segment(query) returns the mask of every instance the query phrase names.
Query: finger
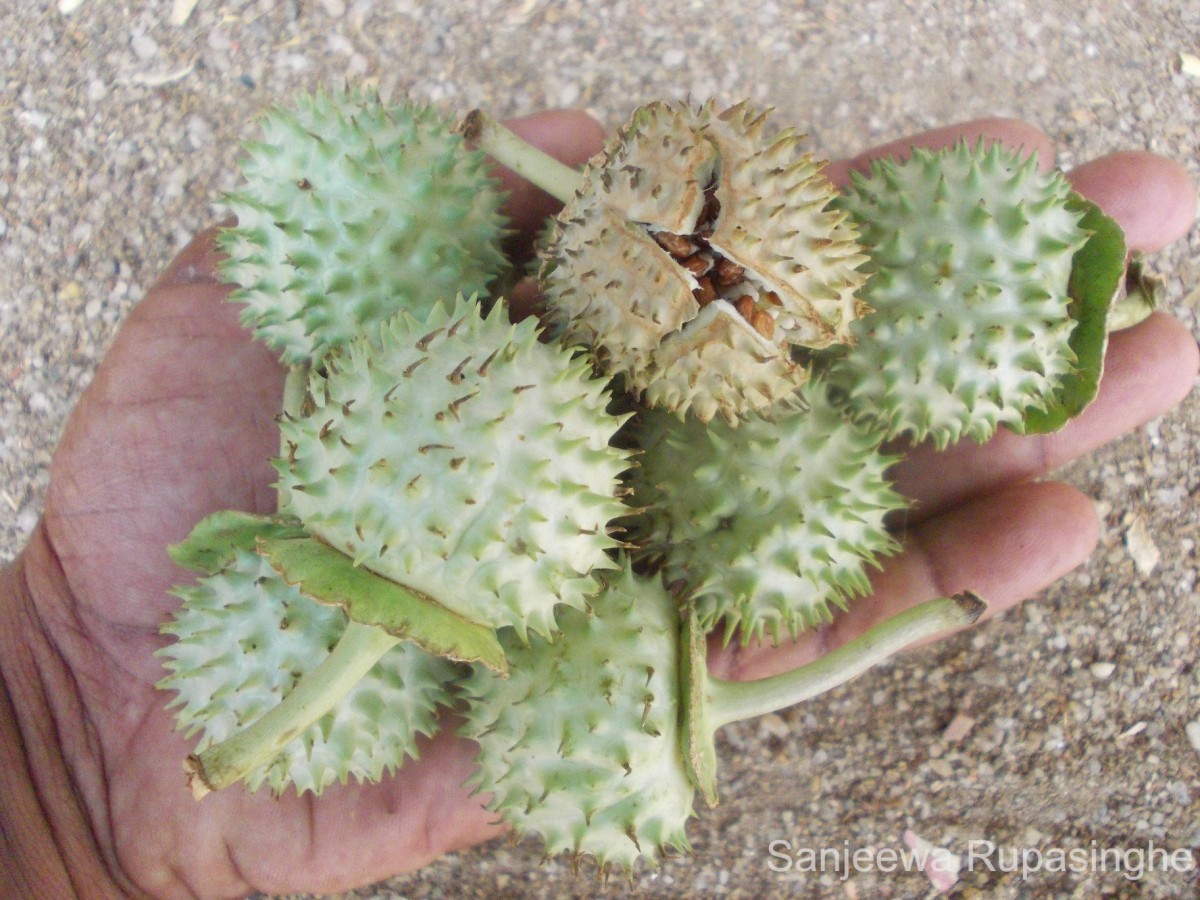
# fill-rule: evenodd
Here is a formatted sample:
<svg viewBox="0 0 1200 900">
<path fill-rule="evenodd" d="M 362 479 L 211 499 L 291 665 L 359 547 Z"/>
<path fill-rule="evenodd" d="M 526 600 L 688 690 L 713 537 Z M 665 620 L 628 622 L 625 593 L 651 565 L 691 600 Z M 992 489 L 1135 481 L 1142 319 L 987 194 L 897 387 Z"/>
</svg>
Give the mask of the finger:
<svg viewBox="0 0 1200 900">
<path fill-rule="evenodd" d="M 531 316 L 540 316 L 545 312 L 544 297 L 540 291 L 536 278 L 526 277 L 513 286 L 507 297 L 510 319 L 515 323 Z"/>
<path fill-rule="evenodd" d="M 899 491 L 916 502 L 911 514 L 913 522 L 928 517 L 972 495 L 992 492 L 1003 485 L 1044 474 L 1159 416 L 1179 403 L 1190 392 L 1200 367 L 1200 354 L 1195 339 L 1184 325 L 1166 314 L 1155 313 L 1136 327 L 1112 334 L 1098 396 L 1092 405 L 1058 432 L 1042 435 L 1019 436 L 1003 429 L 984 446 L 966 441 L 939 453 L 926 444 L 915 448 L 891 471 Z"/>
<path fill-rule="evenodd" d="M 828 626 L 777 647 L 755 642 L 744 648 L 732 644 L 710 656 L 713 671 L 719 676 L 741 680 L 763 678 L 811 662 L 901 612 L 924 601 L 971 589 L 989 603 L 987 617 L 1002 612 L 1054 582 L 1080 564 L 1093 549 L 1098 537 L 1098 522 L 1092 501 L 1073 488 L 1056 482 L 1015 485 L 993 496 L 974 500 L 911 529 L 904 537 L 904 552 L 891 560 L 874 580 L 872 596 L 855 601 Z"/>
<path fill-rule="evenodd" d="M 915 147 L 934 151 L 951 146 L 964 139 L 971 143 L 981 139 L 990 142 L 997 142 L 1020 152 L 1022 157 L 1037 153 L 1039 169 L 1046 170 L 1052 167 L 1056 157 L 1054 145 L 1050 138 L 1038 128 L 1020 120 L 1005 118 L 985 118 L 938 128 L 883 144 L 868 150 L 850 159 L 831 162 L 824 173 L 838 186 L 843 188 L 849 184 L 851 171 L 868 174 L 871 160 L 886 157 L 905 159 Z"/>
<path fill-rule="evenodd" d="M 216 237 L 224 227 L 230 227 L 236 223 L 236 218 L 230 217 L 219 225 L 206 228 L 195 235 L 192 239 L 174 258 L 151 286 L 150 291 L 161 290 L 168 287 L 196 284 L 221 284 L 222 280 L 217 273 L 217 268 L 224 255 L 216 249 Z"/>
<path fill-rule="evenodd" d="M 419 756 L 406 761 L 400 772 L 375 784 L 356 784 L 328 788 L 313 819 L 314 829 L 304 862 L 329 875 L 340 874 L 340 879 L 305 888 L 330 893 L 421 868 L 447 852 L 461 849 L 501 835 L 507 831 L 498 814 L 485 809 L 486 795 L 476 794 L 466 783 L 477 767 L 477 746 L 453 735 L 454 720 L 450 717 L 436 737 L 419 741 Z M 345 845 L 346 822 L 353 821 L 358 832 L 353 848 Z M 294 890 L 295 878 L 275 885 L 278 891 Z"/>
<path fill-rule="evenodd" d="M 1093 201 L 1122 226 L 1131 250 L 1148 251 L 1158 250 L 1184 235 L 1196 220 L 1196 189 L 1187 171 L 1175 162 L 1145 151 L 1115 153 L 1082 165 L 1067 174 L 1077 191 Z"/>
<path fill-rule="evenodd" d="M 605 137 L 602 126 L 586 113 L 578 110 L 551 110 L 507 121 L 505 125 L 521 138 L 573 168 L 580 166 L 602 148 Z M 514 228 L 528 240 L 535 236 L 545 219 L 561 208 L 562 203 L 505 167 L 496 166 L 495 172 L 504 190 L 510 192 L 505 208 Z"/>
</svg>

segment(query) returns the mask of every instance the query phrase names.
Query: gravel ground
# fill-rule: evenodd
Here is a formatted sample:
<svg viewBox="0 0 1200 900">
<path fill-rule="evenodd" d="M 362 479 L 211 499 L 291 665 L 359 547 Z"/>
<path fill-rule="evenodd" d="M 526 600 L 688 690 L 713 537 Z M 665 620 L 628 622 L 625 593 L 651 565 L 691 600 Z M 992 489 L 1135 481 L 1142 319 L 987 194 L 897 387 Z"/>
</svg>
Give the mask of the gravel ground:
<svg viewBox="0 0 1200 900">
<path fill-rule="evenodd" d="M 452 2 L 324 0 L 198 3 L 182 25 L 172 21 L 171 3 L 6 3 L 0 13 L 0 143 L 0 559 L 14 555 L 39 514 L 48 461 L 65 417 L 142 288 L 195 230 L 219 218 L 219 193 L 232 185 L 237 144 L 264 105 L 318 85 L 362 80 L 461 110 L 479 105 L 505 116 L 557 105 L 582 106 L 613 127 L 639 102 L 655 97 L 752 98 L 775 105 L 779 121 L 801 124 L 821 152 L 836 156 L 919 129 L 981 115 L 1014 115 L 1035 122 L 1057 140 L 1064 166 L 1120 149 L 1147 148 L 1181 161 L 1200 177 L 1200 78 L 1180 70 L 1181 54 L 1200 54 L 1200 3 L 1144 2 L 765 2 Z M 901 848 L 906 829 L 961 855 L 976 838 L 1007 848 L 1191 848 L 1200 864 L 1200 503 L 1200 396 L 1195 392 L 1182 408 L 1062 473 L 1100 505 L 1106 530 L 1091 561 L 1039 599 L 975 632 L 910 656 L 806 706 L 724 731 L 721 807 L 700 813 L 691 830 L 696 855 L 635 878 L 633 890 L 653 897 L 702 892 L 735 896 L 918 897 L 932 890 L 921 874 L 780 874 L 769 867 L 774 838 L 813 848 Z M 499 843 L 451 856 L 361 896 L 583 896 L 599 889 L 558 861 L 540 865 L 537 847 Z M 960 896 L 1198 896 L 1200 876 L 1155 872 L 1136 882 L 1111 873 L 990 873 L 977 867 L 959 881 Z M 1200 228 L 1152 262 L 1167 278 L 1167 307 L 1197 331 Z"/>
</svg>

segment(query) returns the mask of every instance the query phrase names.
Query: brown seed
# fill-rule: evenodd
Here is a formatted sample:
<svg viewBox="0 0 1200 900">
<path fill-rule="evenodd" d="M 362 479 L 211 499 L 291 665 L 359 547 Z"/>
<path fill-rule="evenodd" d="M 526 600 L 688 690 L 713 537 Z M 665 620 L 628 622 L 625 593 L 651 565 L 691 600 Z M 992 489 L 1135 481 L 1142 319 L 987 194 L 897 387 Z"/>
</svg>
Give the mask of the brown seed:
<svg viewBox="0 0 1200 900">
<path fill-rule="evenodd" d="M 693 294 L 699 306 L 703 308 L 718 298 L 718 294 L 710 279 L 706 275 L 698 279 L 699 286 L 693 290 Z"/>
<path fill-rule="evenodd" d="M 694 245 L 687 238 L 677 234 L 663 231 L 655 233 L 655 240 L 660 246 L 677 259 L 684 259 L 694 254 L 698 248 Z"/>
<path fill-rule="evenodd" d="M 705 193 L 705 203 L 699 221 L 705 223 L 711 223 L 715 221 L 719 214 L 721 206 L 719 201 L 716 196 L 716 186 L 714 183 Z"/>
<path fill-rule="evenodd" d="M 680 261 L 681 265 L 697 278 L 706 274 L 713 266 L 713 262 L 711 258 L 703 254 L 697 253 L 689 257 Z"/>
<path fill-rule="evenodd" d="M 766 293 L 766 298 L 772 305 L 779 306 L 783 305 L 780 296 L 774 291 L 770 291 Z"/>
<path fill-rule="evenodd" d="M 775 322 L 773 317 L 766 311 L 758 310 L 753 313 L 749 320 L 753 328 L 765 338 L 769 340 L 773 339 L 775 327 Z"/>
<path fill-rule="evenodd" d="M 754 310 L 754 299 L 750 294 L 745 294 L 736 299 L 735 306 L 740 315 L 750 323 Z"/>
<path fill-rule="evenodd" d="M 729 288 L 741 282 L 745 277 L 745 268 L 722 256 L 715 264 L 715 281 L 723 288 Z"/>
</svg>

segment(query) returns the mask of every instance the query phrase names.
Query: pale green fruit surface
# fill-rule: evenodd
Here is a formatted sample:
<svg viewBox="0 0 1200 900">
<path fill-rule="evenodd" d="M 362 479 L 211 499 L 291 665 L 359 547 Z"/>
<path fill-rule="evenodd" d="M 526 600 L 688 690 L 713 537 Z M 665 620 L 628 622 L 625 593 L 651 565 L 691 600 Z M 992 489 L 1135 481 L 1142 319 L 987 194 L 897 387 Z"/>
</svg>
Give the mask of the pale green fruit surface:
<svg viewBox="0 0 1200 900">
<path fill-rule="evenodd" d="M 247 144 L 241 167 L 245 182 L 226 198 L 239 223 L 223 232 L 219 245 L 228 255 L 221 274 L 238 287 L 230 298 L 244 305 L 243 321 L 289 364 L 315 359 L 403 308 L 423 317 L 437 300 L 463 293 L 483 292 L 505 265 L 497 244 L 505 230 L 499 207 L 502 197 L 489 175 L 484 155 L 469 150 L 435 109 L 409 105 L 388 105 L 369 92 L 349 92 L 302 97 L 292 109 L 275 109 L 264 116 L 260 138 Z"/>
<path fill-rule="evenodd" d="M 793 360 L 791 347 L 823 348 L 849 339 L 849 324 L 862 310 L 854 293 L 865 278 L 856 268 L 865 260 L 845 213 L 831 208 L 836 191 L 820 171 L 824 164 L 798 151 L 801 136 L 789 131 L 766 135 L 766 113 L 743 103 L 718 114 L 710 103 L 700 108 L 655 102 L 641 108 L 585 170 L 581 188 L 560 214 L 541 274 L 552 316 L 566 341 L 586 345 L 607 371 L 624 376 L 629 389 L 650 405 L 708 420 L 718 415 L 729 420 L 786 396 L 807 378 L 807 371 Z"/>
<path fill-rule="evenodd" d="M 453 305 L 438 305 L 425 321 L 404 313 L 381 328 L 375 341 L 359 340 L 328 360 L 328 376 L 314 375 L 310 387 L 314 407 L 304 419 L 282 421 L 281 431 L 289 456 L 276 462 L 289 511 L 301 519 L 308 530 L 370 570 L 422 594 L 475 622 L 551 634 L 557 603 L 582 608 L 598 587 L 592 572 L 615 566 L 606 552 L 619 544 L 608 533 L 610 521 L 627 511 L 615 496 L 627 456 L 609 444 L 623 420 L 606 412 L 608 395 L 584 358 L 539 340 L 534 319 L 511 326 L 502 303 L 485 317 L 478 304 L 461 298 Z"/>
<path fill-rule="evenodd" d="M 171 702 L 178 728 L 190 735 L 201 733 L 196 753 L 235 735 L 279 704 L 300 678 L 320 664 L 344 632 L 348 619 L 342 610 L 316 603 L 285 582 L 262 556 L 239 549 L 223 571 L 174 590 L 184 604 L 162 630 L 177 639 L 159 652 L 171 674 L 157 685 L 178 695 Z M 403 641 L 387 652 L 334 709 L 308 728 L 268 762 L 249 773 L 245 781 L 252 791 L 266 784 L 276 795 L 292 785 L 297 793 L 320 792 L 335 781 L 377 781 L 400 766 L 406 756 L 416 756 L 416 737 L 436 732 L 438 706 L 453 703 L 449 687 L 461 668 Z"/>
<path fill-rule="evenodd" d="M 1003 423 L 1019 429 L 1026 408 L 1040 408 L 1076 362 L 1068 343 L 1074 324 L 1068 313 L 1068 285 L 1073 255 L 1087 237 L 1079 225 L 1081 210 L 1068 208 L 1071 187 L 1060 174 L 1039 174 L 1033 157 L 1026 161 L 998 145 L 969 147 L 962 143 L 936 154 L 919 149 L 905 162 L 875 161 L 870 177 L 857 176 L 839 204 L 852 214 L 870 256 L 862 297 L 875 310 L 851 326 L 857 343 L 834 364 L 829 379 L 855 416 L 880 423 L 891 436 L 904 436 L 945 446 L 967 436 L 984 441 Z"/>
<path fill-rule="evenodd" d="M 469 784 L 492 796 L 489 805 L 520 833 L 541 835 L 547 854 L 592 855 L 602 867 L 630 869 L 640 859 L 653 862 L 664 852 L 689 850 L 684 825 L 693 812 L 694 789 L 685 769 L 679 737 L 679 614 L 674 600 L 656 580 L 637 577 L 626 567 L 592 603 L 592 611 L 565 610 L 560 618 L 563 631 L 552 644 L 535 637 L 526 647 L 510 637 L 506 642 L 511 674 L 507 681 L 478 666 L 462 688 L 467 705 L 461 733 L 479 743 L 478 771 Z"/>
<path fill-rule="evenodd" d="M 645 451 L 634 474 L 635 503 L 643 508 L 629 534 L 641 558 L 661 567 L 668 585 L 681 580 L 694 600 L 700 623 L 706 630 L 722 622 L 727 641 L 738 631 L 743 642 L 768 635 L 776 640 L 832 619 L 830 604 L 844 608 L 847 601 L 870 591 L 865 569 L 897 546 L 884 527 L 884 516 L 905 505 L 885 475 L 895 459 L 879 451 L 882 434 L 877 428 L 852 424 L 829 400 L 821 381 L 812 381 L 799 391 L 801 411 L 781 410 L 771 419 L 752 414 L 735 429 L 723 422 L 679 422 L 657 410 L 643 414 L 640 444 Z"/>
</svg>

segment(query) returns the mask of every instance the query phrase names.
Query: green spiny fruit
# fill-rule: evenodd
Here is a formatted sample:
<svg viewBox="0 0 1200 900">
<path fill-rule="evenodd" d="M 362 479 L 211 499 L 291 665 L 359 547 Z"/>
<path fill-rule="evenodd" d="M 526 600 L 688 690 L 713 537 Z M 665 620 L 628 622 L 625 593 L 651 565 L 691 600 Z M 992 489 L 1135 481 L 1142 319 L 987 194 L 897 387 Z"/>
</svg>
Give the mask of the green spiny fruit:
<svg viewBox="0 0 1200 900">
<path fill-rule="evenodd" d="M 708 420 L 718 414 L 729 420 L 789 395 L 808 375 L 792 356 L 793 347 L 822 348 L 849 340 L 850 322 L 864 310 L 854 294 L 865 278 L 856 269 L 865 260 L 845 213 L 829 208 L 836 192 L 820 171 L 824 164 L 795 151 L 802 137 L 788 130 L 768 139 L 764 133 L 766 114 L 742 103 L 717 115 L 710 103 L 699 109 L 656 102 L 638 109 L 630 122 L 585 170 L 582 187 L 563 210 L 541 274 L 552 315 L 567 342 L 587 345 L 607 371 L 625 375 L 628 388 L 651 405 Z"/>
<path fill-rule="evenodd" d="M 510 635 L 504 636 L 511 674 L 507 680 L 479 667 L 462 687 L 467 707 L 461 733 L 479 743 L 478 770 L 469 785 L 492 796 L 488 805 L 521 833 L 540 833 L 547 854 L 593 855 L 601 866 L 631 869 L 638 858 L 654 862 L 662 852 L 689 850 L 684 825 L 693 812 L 694 789 L 682 757 L 679 707 L 680 623 L 678 606 L 658 582 L 633 575 L 628 567 L 612 576 L 606 590 L 596 598 L 590 611 L 564 610 L 560 617 L 562 632 L 552 644 L 536 637 L 525 647 Z"/>
<path fill-rule="evenodd" d="M 241 166 L 246 183 L 226 199 L 239 224 L 223 232 L 219 245 L 228 255 L 221 275 L 239 287 L 230 298 L 245 305 L 242 319 L 289 364 L 311 361 L 403 308 L 423 316 L 438 298 L 483 291 L 505 265 L 497 243 L 504 234 L 499 192 L 488 174 L 484 155 L 468 149 L 433 108 L 385 105 L 374 93 L 355 92 L 304 97 L 291 110 L 275 109 L 263 118 L 261 139 L 250 143 Z"/>
<path fill-rule="evenodd" d="M 830 381 L 855 416 L 880 423 L 891 437 L 903 435 L 945 446 L 967 436 L 986 441 L 1002 423 L 1019 429 L 1025 409 L 1040 408 L 1076 362 L 1068 342 L 1074 323 L 1068 312 L 1068 285 L 1073 255 L 1088 236 L 1078 225 L 1082 211 L 1068 207 L 1071 188 L 1061 174 L 1039 174 L 1034 156 L 1023 162 L 1016 152 L 980 142 L 973 150 L 964 142 L 937 154 L 917 149 L 907 162 L 875 161 L 870 177 L 857 176 L 838 205 L 852 214 L 871 257 L 866 269 L 871 275 L 861 294 L 874 311 L 851 326 L 856 345 L 844 351 L 830 372 Z"/>
<path fill-rule="evenodd" d="M 634 497 L 641 511 L 630 534 L 642 558 L 661 564 L 668 584 L 682 579 L 693 596 L 701 627 L 724 623 L 726 641 L 738 630 L 744 643 L 768 633 L 776 640 L 832 619 L 829 603 L 844 608 L 847 600 L 870 592 L 865 567 L 897 547 L 883 525 L 886 513 L 904 507 L 904 500 L 892 490 L 885 473 L 895 459 L 880 452 L 880 429 L 853 424 L 829 401 L 823 382 L 810 380 L 797 395 L 806 411 L 783 410 L 771 419 L 752 414 L 735 429 L 723 422 L 679 422 L 657 410 L 643 414 L 640 465 L 634 472 Z"/>
<path fill-rule="evenodd" d="M 314 602 L 281 578 L 262 556 L 238 549 L 226 569 L 175 592 L 185 603 L 163 630 L 177 639 L 159 652 L 171 674 L 157 686 L 178 693 L 173 702 L 178 727 L 190 735 L 202 730 L 197 752 L 225 740 L 278 705 L 302 676 L 314 669 L 336 644 L 348 622 L 343 610 Z M 401 765 L 405 756 L 416 756 L 416 737 L 436 731 L 438 706 L 451 704 L 450 686 L 460 667 L 403 641 L 388 651 L 333 710 L 305 730 L 272 759 L 249 773 L 245 781 L 252 791 L 266 783 L 277 795 L 293 784 L 297 792 L 319 793 L 330 784 L 351 778 L 375 782 Z"/>
<path fill-rule="evenodd" d="M 510 326 L 502 303 L 485 317 L 477 304 L 460 298 L 454 306 L 437 305 L 427 320 L 403 314 L 381 328 L 375 341 L 357 340 L 327 359 L 328 375 L 313 375 L 310 388 L 314 408 L 305 418 L 281 422 L 289 457 L 276 462 L 291 513 L 302 519 L 307 529 L 370 570 L 434 600 L 474 622 L 551 635 L 556 603 L 580 608 L 598 588 L 592 572 L 614 566 L 606 551 L 619 545 L 608 533 L 609 522 L 626 511 L 615 495 L 627 457 L 609 444 L 623 420 L 606 412 L 607 394 L 585 359 L 539 341 L 534 320 Z"/>
<path fill-rule="evenodd" d="M 686 831 L 697 787 L 710 804 L 716 804 L 715 732 L 723 725 L 794 705 L 841 684 L 915 641 L 976 621 L 987 606 L 972 594 L 924 603 L 884 622 L 817 662 L 761 680 L 731 683 L 708 673 L 704 637 L 691 608 L 682 608 L 657 580 L 635 575 L 627 564 L 611 577 L 589 611 L 567 610 L 561 615 L 563 632 L 552 644 L 536 637 L 524 646 L 510 633 L 502 633 L 511 668 L 508 680 L 478 666 L 461 686 L 466 705 L 460 734 L 478 743 L 477 771 L 467 784 L 491 796 L 487 805 L 520 833 L 541 835 L 547 855 L 562 853 L 594 857 L 603 871 L 632 868 L 640 859 L 654 864 L 661 854 L 689 849 Z"/>
</svg>

